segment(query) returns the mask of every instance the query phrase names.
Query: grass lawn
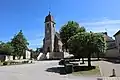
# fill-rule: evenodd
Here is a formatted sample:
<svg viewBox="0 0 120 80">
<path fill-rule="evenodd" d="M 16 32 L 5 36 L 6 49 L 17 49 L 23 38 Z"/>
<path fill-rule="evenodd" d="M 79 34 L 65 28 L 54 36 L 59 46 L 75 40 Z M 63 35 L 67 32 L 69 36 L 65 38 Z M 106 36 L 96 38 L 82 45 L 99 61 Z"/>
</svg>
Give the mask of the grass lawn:
<svg viewBox="0 0 120 80">
<path fill-rule="evenodd" d="M 78 72 L 73 72 L 72 75 L 77 76 L 87 76 L 100 77 L 100 71 L 99 66 L 96 66 L 95 69 L 86 70 L 76 71 Z M 87 67 L 87 66 L 86 65 L 86 67 Z"/>
</svg>

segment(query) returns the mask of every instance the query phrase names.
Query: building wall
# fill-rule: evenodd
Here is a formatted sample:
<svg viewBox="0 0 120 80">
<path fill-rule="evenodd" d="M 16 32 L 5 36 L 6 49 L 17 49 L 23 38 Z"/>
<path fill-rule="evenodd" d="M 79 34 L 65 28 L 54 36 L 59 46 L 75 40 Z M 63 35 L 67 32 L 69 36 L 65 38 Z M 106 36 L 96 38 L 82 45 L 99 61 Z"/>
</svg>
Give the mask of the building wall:
<svg viewBox="0 0 120 80">
<path fill-rule="evenodd" d="M 111 49 L 116 48 L 116 46 L 115 41 L 110 41 L 106 43 L 107 49 L 107 50 Z"/>
<path fill-rule="evenodd" d="M 60 39 L 58 42 L 59 47 L 59 51 L 62 52 L 62 45 L 63 45 Z"/>
<path fill-rule="evenodd" d="M 49 59 L 60 59 L 64 58 L 64 53 L 62 52 L 50 52 L 49 55 Z"/>
<path fill-rule="evenodd" d="M 115 36 L 115 40 L 116 46 L 120 54 L 120 34 L 119 34 Z"/>
<path fill-rule="evenodd" d="M 117 49 L 115 48 L 113 49 L 107 50 L 105 54 L 105 57 L 119 57 L 120 55 Z"/>
<path fill-rule="evenodd" d="M 31 52 L 26 50 L 26 59 L 30 59 L 31 57 Z"/>
</svg>

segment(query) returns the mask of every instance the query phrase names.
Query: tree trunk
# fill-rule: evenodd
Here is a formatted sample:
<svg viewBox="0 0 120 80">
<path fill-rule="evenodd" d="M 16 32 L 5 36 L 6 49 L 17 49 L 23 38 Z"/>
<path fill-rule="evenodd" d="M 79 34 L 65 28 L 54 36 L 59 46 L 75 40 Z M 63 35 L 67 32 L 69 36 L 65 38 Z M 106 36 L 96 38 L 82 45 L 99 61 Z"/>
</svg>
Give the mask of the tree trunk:
<svg viewBox="0 0 120 80">
<path fill-rule="evenodd" d="M 15 55 L 13 55 L 13 60 L 15 60 Z"/>
<path fill-rule="evenodd" d="M 67 53 L 67 49 L 66 47 L 66 51 Z"/>
<path fill-rule="evenodd" d="M 100 57 L 99 54 L 100 53 L 97 54 L 98 60 L 100 60 L 99 57 Z"/>
<path fill-rule="evenodd" d="M 91 67 L 91 57 L 89 52 L 88 59 L 88 67 Z"/>
</svg>

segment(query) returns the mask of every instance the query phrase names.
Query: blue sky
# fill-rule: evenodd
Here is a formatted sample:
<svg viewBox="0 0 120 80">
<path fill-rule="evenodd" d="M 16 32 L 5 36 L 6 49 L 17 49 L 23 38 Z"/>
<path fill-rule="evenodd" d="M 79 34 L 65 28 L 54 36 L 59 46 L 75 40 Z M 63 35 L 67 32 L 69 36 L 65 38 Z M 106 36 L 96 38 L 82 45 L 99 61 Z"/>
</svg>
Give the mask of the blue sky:
<svg viewBox="0 0 120 80">
<path fill-rule="evenodd" d="M 32 48 L 41 47 L 42 45 L 42 40 L 44 36 L 44 19 L 46 15 L 48 15 L 49 8 L 49 4 L 51 6 L 50 9 L 51 13 L 54 17 L 56 24 L 56 29 L 58 32 L 62 25 L 63 25 L 69 21 L 69 20 L 73 20 L 77 22 L 82 26 L 83 26 L 88 30 L 86 31 L 102 32 L 106 31 L 107 29 L 108 35 L 113 36 L 120 28 L 120 4 L 119 6 L 120 0 L 0 0 L 0 30 L 1 28 L 0 35 L 0 40 L 5 42 L 10 41 L 17 32 L 22 29 L 25 36 L 30 44 L 29 47 Z"/>
</svg>

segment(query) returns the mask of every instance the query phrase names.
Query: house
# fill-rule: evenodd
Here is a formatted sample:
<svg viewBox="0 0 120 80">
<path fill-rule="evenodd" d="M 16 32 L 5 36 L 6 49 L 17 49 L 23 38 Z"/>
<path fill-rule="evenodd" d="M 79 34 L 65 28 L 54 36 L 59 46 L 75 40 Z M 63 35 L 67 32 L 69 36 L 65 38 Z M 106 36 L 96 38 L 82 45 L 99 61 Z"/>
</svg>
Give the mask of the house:
<svg viewBox="0 0 120 80">
<path fill-rule="evenodd" d="M 114 38 L 115 36 L 115 43 L 119 53 L 120 53 L 120 30 L 116 33 L 115 32 Z"/>
<path fill-rule="evenodd" d="M 107 32 L 103 32 L 103 35 L 106 42 L 107 50 L 108 50 L 116 48 L 116 46 L 115 41 L 112 37 L 108 36 Z"/>
<path fill-rule="evenodd" d="M 108 36 L 107 32 L 103 32 L 103 35 L 106 42 L 107 49 L 105 55 L 105 57 L 114 58 L 120 56 L 120 55 L 116 47 L 116 43 L 114 42 L 116 42 L 112 37 Z"/>
</svg>

